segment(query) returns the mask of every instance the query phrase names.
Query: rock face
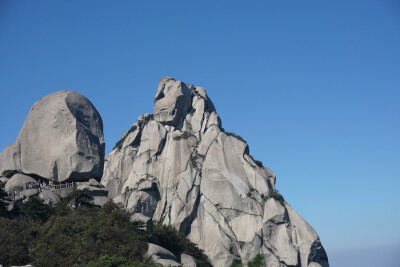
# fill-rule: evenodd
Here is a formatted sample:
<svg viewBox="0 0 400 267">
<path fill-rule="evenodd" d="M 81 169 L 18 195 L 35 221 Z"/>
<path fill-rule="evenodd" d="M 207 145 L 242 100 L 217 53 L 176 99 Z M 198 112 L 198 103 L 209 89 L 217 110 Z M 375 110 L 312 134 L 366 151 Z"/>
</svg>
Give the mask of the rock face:
<svg viewBox="0 0 400 267">
<path fill-rule="evenodd" d="M 92 178 L 101 179 L 103 170 L 105 145 L 103 135 L 103 126 L 101 117 L 90 101 L 82 95 L 72 91 L 60 91 L 49 95 L 37 101 L 31 109 L 26 119 L 15 144 L 8 146 L 0 155 L 0 174 L 5 170 L 15 170 L 33 176 L 38 176 L 59 182 L 70 180 L 80 181 Z"/>
<path fill-rule="evenodd" d="M 260 253 L 264 255 L 264 266 L 299 266 L 303 267 L 318 266 L 329 266 L 327 256 L 315 231 L 284 201 L 270 197 L 275 190 L 275 175 L 258 161 L 254 161 L 250 155 L 247 143 L 240 137 L 224 131 L 214 106 L 203 88 L 190 85 L 167 77 L 160 80 L 155 100 L 154 115 L 142 115 L 106 158 L 103 177 L 101 182 L 109 191 L 109 196 L 122 205 L 131 212 L 140 213 L 166 224 L 171 224 L 204 250 L 214 266 L 229 266 L 235 261 L 246 263 Z"/>
<path fill-rule="evenodd" d="M 5 186 L 4 190 L 7 192 L 23 191 L 27 189 L 29 189 L 29 185 L 30 183 L 31 187 L 37 187 L 37 181 L 32 178 L 28 176 L 21 174 L 14 174 L 8 181 Z"/>
<path fill-rule="evenodd" d="M 155 244 L 149 243 L 148 252 L 147 250 L 146 257 L 147 259 L 157 264 L 161 264 L 163 266 L 180 266 L 174 254 L 164 248 L 159 246 Z"/>
</svg>

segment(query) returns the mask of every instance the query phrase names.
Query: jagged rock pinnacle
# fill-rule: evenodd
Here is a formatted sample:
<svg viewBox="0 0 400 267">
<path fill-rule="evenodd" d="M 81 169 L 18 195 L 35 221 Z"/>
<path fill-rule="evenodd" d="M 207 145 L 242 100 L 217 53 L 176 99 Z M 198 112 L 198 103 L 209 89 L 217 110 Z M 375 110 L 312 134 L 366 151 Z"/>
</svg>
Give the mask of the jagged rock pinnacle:
<svg viewBox="0 0 400 267">
<path fill-rule="evenodd" d="M 223 130 L 220 119 L 212 102 L 203 88 L 187 84 L 169 77 L 163 77 L 160 81 L 155 98 L 154 113 L 141 116 L 106 158 L 102 182 L 109 191 L 109 196 L 122 205 L 131 213 L 140 213 L 166 224 L 172 225 L 203 249 L 215 266 L 229 266 L 235 261 L 247 262 L 259 254 L 264 254 L 264 266 L 279 266 L 324 267 L 329 266 L 326 254 L 315 231 L 282 199 L 278 198 L 275 189 L 275 174 L 250 156 L 248 145 L 241 137 Z"/>
</svg>

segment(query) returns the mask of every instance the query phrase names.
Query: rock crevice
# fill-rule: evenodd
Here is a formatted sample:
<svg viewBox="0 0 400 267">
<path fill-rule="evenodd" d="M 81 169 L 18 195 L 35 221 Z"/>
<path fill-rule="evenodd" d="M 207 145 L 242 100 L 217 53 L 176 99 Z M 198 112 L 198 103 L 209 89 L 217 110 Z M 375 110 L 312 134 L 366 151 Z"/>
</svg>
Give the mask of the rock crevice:
<svg viewBox="0 0 400 267">
<path fill-rule="evenodd" d="M 264 254 L 264 266 L 329 266 L 326 254 L 315 231 L 286 203 L 282 204 L 272 198 L 264 201 L 269 192 L 275 191 L 275 174 L 250 156 L 247 143 L 239 136 L 224 131 L 219 117 L 211 100 L 207 95 L 204 88 L 186 84 L 169 77 L 161 78 L 155 98 L 153 115 L 146 114 L 139 117 L 137 123 L 125 134 L 112 152 L 106 157 L 103 177 L 101 182 L 109 191 L 114 201 L 124 203 L 125 207 L 132 207 L 147 202 L 153 220 L 172 225 L 203 249 L 215 266 L 229 266 L 236 260 L 246 263 L 259 253 Z M 149 191 L 159 193 L 138 197 L 131 197 L 137 190 L 140 180 L 152 177 L 155 186 Z"/>
</svg>

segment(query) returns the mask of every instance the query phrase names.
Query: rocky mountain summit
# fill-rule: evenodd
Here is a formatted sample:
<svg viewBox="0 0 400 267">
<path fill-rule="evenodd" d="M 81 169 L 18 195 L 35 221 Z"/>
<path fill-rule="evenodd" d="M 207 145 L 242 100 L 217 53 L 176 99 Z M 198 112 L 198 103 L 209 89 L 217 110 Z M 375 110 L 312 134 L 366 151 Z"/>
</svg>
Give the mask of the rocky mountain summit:
<svg viewBox="0 0 400 267">
<path fill-rule="evenodd" d="M 155 99 L 153 114 L 145 114 L 139 117 L 137 122 L 125 133 L 112 151 L 105 159 L 103 176 L 101 182 L 109 192 L 108 197 L 132 213 L 141 214 L 165 224 L 172 225 L 205 251 L 214 266 L 229 266 L 235 262 L 247 262 L 259 254 L 264 255 L 264 266 L 279 266 L 324 267 L 329 266 L 327 256 L 318 236 L 309 224 L 300 217 L 283 199 L 275 190 L 275 176 L 273 172 L 251 157 L 248 145 L 241 137 L 225 131 L 221 126 L 221 121 L 212 102 L 203 88 L 181 82 L 166 76 L 160 80 Z"/>
<path fill-rule="evenodd" d="M 122 137 L 110 154 L 105 157 L 102 118 L 90 101 L 76 92 L 62 91 L 51 94 L 37 101 L 30 110 L 16 142 L 4 149 L 0 156 L 0 178 L 6 192 L 13 194 L 14 205 L 11 201 L 7 209 L 13 210 L 16 203 L 27 202 L 37 195 L 46 204 L 53 205 L 77 189 L 87 192 L 93 199 L 93 204 L 103 206 L 110 200 L 122 206 L 128 213 L 130 220 L 143 222 L 145 232 L 153 233 L 153 221 L 157 221 L 156 225 L 178 230 L 204 251 L 214 266 L 230 266 L 236 263 L 246 264 L 260 255 L 264 266 L 279 267 L 329 267 L 327 256 L 318 236 L 309 224 L 302 219 L 275 189 L 275 175 L 249 154 L 248 144 L 238 135 L 227 132 L 222 128 L 221 121 L 212 102 L 204 88 L 187 84 L 166 76 L 160 80 L 155 99 L 153 114 L 141 115 L 138 120 Z M 196 259 L 190 255 L 179 252 L 172 253 L 174 244 L 168 249 L 152 234 L 145 259 L 166 266 L 197 266 Z M 38 186 L 38 179 L 47 182 L 46 186 Z M 55 185 L 49 186 L 48 181 L 54 181 Z"/>
</svg>

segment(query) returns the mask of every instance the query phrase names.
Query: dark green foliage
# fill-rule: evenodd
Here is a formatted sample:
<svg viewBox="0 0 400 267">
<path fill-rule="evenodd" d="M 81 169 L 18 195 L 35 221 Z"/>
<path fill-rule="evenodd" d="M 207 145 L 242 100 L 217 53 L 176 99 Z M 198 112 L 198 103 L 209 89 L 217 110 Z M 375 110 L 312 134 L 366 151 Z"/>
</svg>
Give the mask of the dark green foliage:
<svg viewBox="0 0 400 267">
<path fill-rule="evenodd" d="M 275 191 L 271 190 L 267 193 L 269 194 L 265 197 L 263 197 L 263 200 L 266 201 L 270 198 L 273 198 L 279 202 L 283 205 L 284 203 L 284 199 L 282 195 L 280 194 L 278 190 Z"/>
<path fill-rule="evenodd" d="M 227 136 L 232 136 L 238 139 L 247 144 L 247 142 L 240 136 L 232 132 L 225 132 L 225 134 L 229 135 Z"/>
<path fill-rule="evenodd" d="M 248 262 L 248 267 L 262 267 L 263 265 L 264 255 L 260 254 L 257 254 L 255 258 L 251 261 Z"/>
<path fill-rule="evenodd" d="M 113 149 L 113 150 L 117 148 L 120 149 L 121 149 L 124 142 L 126 138 L 129 134 L 137 129 L 137 126 L 135 125 L 133 126 L 132 126 L 125 136 L 120 140 L 118 141 Z"/>
<path fill-rule="evenodd" d="M 81 206 L 81 205 L 86 206 L 92 206 L 93 204 L 93 197 L 89 195 L 86 191 L 80 190 L 75 190 L 62 200 L 62 202 L 75 208 Z"/>
<path fill-rule="evenodd" d="M 263 167 L 263 163 L 261 161 L 255 160 L 254 161 L 258 167 Z"/>
<path fill-rule="evenodd" d="M 8 178 L 11 178 L 13 175 L 18 173 L 18 171 L 14 170 L 4 170 L 2 174 L 4 176 Z"/>
<path fill-rule="evenodd" d="M 239 261 L 235 261 L 229 266 L 232 267 L 243 267 L 243 264 Z"/>
<path fill-rule="evenodd" d="M 190 133 L 185 131 L 186 132 L 184 132 L 179 136 L 174 137 L 173 140 L 180 141 L 182 139 L 186 139 L 191 135 Z"/>
<path fill-rule="evenodd" d="M 192 108 L 189 112 L 190 115 L 193 115 L 195 113 L 196 109 L 194 108 Z"/>
<path fill-rule="evenodd" d="M 115 255 L 111 256 L 106 255 L 101 257 L 97 260 L 95 261 L 91 261 L 85 266 L 88 267 L 152 267 L 156 267 L 157 265 L 149 263 L 144 263 L 137 261 L 131 261 L 123 257 L 120 257 Z"/>
<path fill-rule="evenodd" d="M 263 163 L 261 161 L 255 160 L 253 156 L 249 154 L 250 158 L 254 161 L 257 166 L 261 168 L 262 166 L 263 168 Z"/>
<path fill-rule="evenodd" d="M 8 215 L 7 206 L 7 202 L 9 201 L 7 193 L 4 190 L 4 185 L 1 181 L 0 184 L 0 217 L 4 217 Z"/>
<path fill-rule="evenodd" d="M 44 201 L 40 198 L 36 196 L 30 198 L 27 202 L 23 203 L 24 202 L 20 202 L 17 204 L 17 208 L 19 215 L 30 220 L 32 220 L 44 222 L 48 220 L 52 215 L 54 213 L 54 209 L 48 205 L 44 204 Z"/>
<path fill-rule="evenodd" d="M 61 216 L 54 216 L 41 227 L 38 238 L 35 245 L 31 249 L 30 255 L 34 260 L 35 266 L 80 266 L 85 265 L 89 262 L 98 260 L 103 255 L 113 255 L 116 257 L 123 257 L 127 260 L 132 261 L 143 261 L 144 255 L 147 249 L 147 241 L 148 235 L 136 228 L 135 224 L 130 223 L 128 215 L 123 210 L 113 203 L 107 203 L 103 209 L 95 207 L 80 206 L 80 207 L 70 211 L 69 214 Z"/>
<path fill-rule="evenodd" d="M 192 155 L 190 159 L 190 165 L 193 167 L 191 168 L 196 168 L 197 167 L 196 156 Z"/>
<path fill-rule="evenodd" d="M 74 192 L 59 203 L 54 209 L 64 208 L 62 212 L 51 213 L 43 207 L 41 200 L 32 198 L 27 202 L 19 205 L 19 216 L 12 220 L 5 218 L 0 218 L 0 262 L 4 265 L 23 265 L 31 263 L 35 266 L 86 266 L 90 261 L 93 266 L 109 266 L 101 264 L 107 262 L 111 263 L 116 262 L 122 263 L 114 266 L 154 266 L 143 263 L 146 250 L 147 252 L 149 234 L 139 229 L 141 224 L 129 222 L 129 214 L 124 210 L 112 202 L 106 203 L 103 208 L 90 204 L 81 192 Z M 71 209 L 71 203 L 77 206 Z"/>
<path fill-rule="evenodd" d="M 153 232 L 157 237 L 160 243 L 160 245 L 170 251 L 176 255 L 179 255 L 183 253 L 190 255 L 195 258 L 198 265 L 204 267 L 208 266 L 212 266 L 204 252 L 188 239 L 186 238 L 184 234 L 180 232 L 170 225 L 164 225 L 159 222 L 155 222 L 153 228 Z"/>
<path fill-rule="evenodd" d="M 35 222 L 11 220 L 4 218 L 0 218 L 0 263 L 5 266 L 18 265 L 24 265 L 28 263 L 32 263 L 31 259 L 29 256 L 29 247 L 32 243 L 37 234 L 36 230 L 38 226 Z"/>
<path fill-rule="evenodd" d="M 252 196 L 252 192 L 256 191 L 255 190 L 252 186 L 251 188 L 250 186 L 249 191 L 247 194 L 248 197 L 251 197 Z"/>
<path fill-rule="evenodd" d="M 248 262 L 248 267 L 262 267 L 263 265 L 264 255 L 260 254 L 257 254 L 254 259 Z M 243 267 L 243 264 L 239 261 L 234 261 L 231 265 L 230 267 Z"/>
<path fill-rule="evenodd" d="M 123 209 L 111 201 L 107 203 L 101 208 L 91 204 L 91 199 L 82 191 L 75 191 L 61 201 L 53 208 L 46 206 L 40 199 L 32 197 L 25 203 L 18 204 L 18 212 L 13 220 L 0 217 L 0 261 L 4 266 L 15 265 L 24 265 L 30 263 L 36 266 L 107 266 L 137 267 L 146 266 L 156 267 L 157 265 L 145 262 L 145 254 L 148 248 L 148 240 L 151 235 L 142 230 L 143 223 L 129 221 L 130 215 Z M 207 267 L 211 266 L 203 251 L 199 249 L 182 234 L 171 226 L 164 226 L 159 223 L 155 223 L 154 232 L 162 246 L 170 250 L 178 256 L 183 252 L 194 257 L 199 267 Z"/>
</svg>

